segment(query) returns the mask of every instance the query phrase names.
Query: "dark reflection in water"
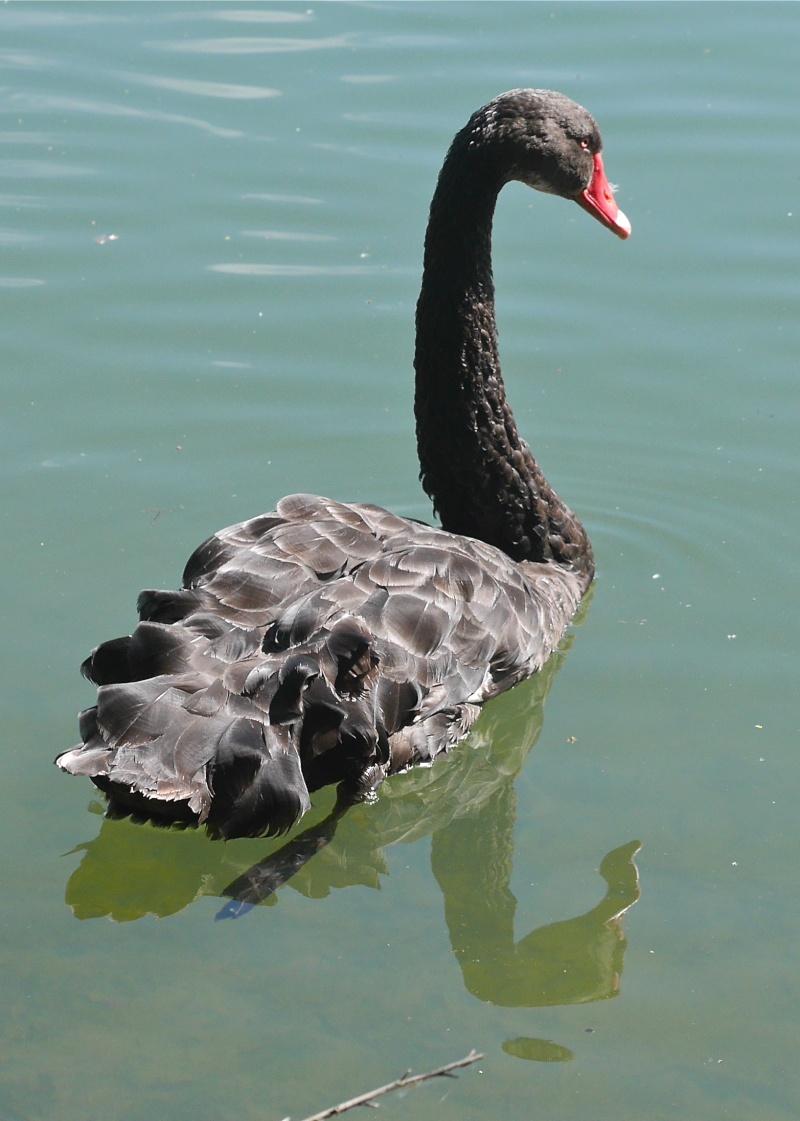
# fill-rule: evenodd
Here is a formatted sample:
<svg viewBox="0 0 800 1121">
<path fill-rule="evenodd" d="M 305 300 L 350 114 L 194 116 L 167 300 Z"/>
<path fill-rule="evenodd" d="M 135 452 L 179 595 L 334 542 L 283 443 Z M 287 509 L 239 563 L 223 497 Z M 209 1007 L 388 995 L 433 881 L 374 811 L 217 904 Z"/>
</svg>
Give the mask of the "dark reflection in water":
<svg viewBox="0 0 800 1121">
<path fill-rule="evenodd" d="M 510 890 L 516 805 L 514 780 L 542 729 L 544 700 L 569 647 L 569 640 L 541 673 L 486 708 L 468 740 L 445 761 L 392 778 L 383 786 L 377 803 L 341 806 L 330 789 L 318 795 L 305 827 L 286 840 L 212 842 L 197 831 L 160 828 L 104 819 L 97 838 L 79 847 L 84 857 L 67 884 L 66 901 L 78 919 L 106 916 L 119 921 L 174 914 L 205 895 L 229 898 L 217 917 L 236 917 L 255 905 L 276 904 L 278 889 L 287 884 L 311 899 L 325 897 L 333 889 L 359 884 L 376 887 L 387 870 L 383 852 L 388 846 L 432 836 L 432 869 L 442 892 L 450 940 L 468 990 L 482 1001 L 509 1007 L 539 1007 L 605 1000 L 618 994 L 626 944 L 620 918 L 640 895 L 634 858 L 639 842 L 628 842 L 606 855 L 598 869 L 607 886 L 602 901 L 578 917 L 542 926 L 516 941 L 514 931 L 516 900 Z M 572 1053 L 550 1041 L 519 1038 L 505 1043 L 507 1054 L 542 1061 L 566 1061 Z M 260 860 L 253 864 L 254 846 L 263 846 Z"/>
<path fill-rule="evenodd" d="M 532 1061 L 547 1062 L 566 1062 L 575 1058 L 574 1053 L 567 1048 L 550 1040 L 535 1039 L 524 1037 L 520 1037 L 503 1042 L 503 1050 L 511 1056 Z"/>
<path fill-rule="evenodd" d="M 487 804 L 475 818 L 456 822 L 433 837 L 432 867 L 445 899 L 445 915 L 452 945 L 468 990 L 481 1000 L 505 1007 L 532 1007 L 586 1003 L 617 996 L 627 942 L 621 930 L 621 917 L 639 897 L 638 875 L 632 859 L 641 846 L 634 840 L 605 855 L 599 870 L 608 887 L 602 902 L 581 916 L 539 927 L 516 942 L 514 936 L 516 900 L 509 888 L 511 841 L 481 828 L 481 818 L 494 809 Z M 464 852 L 479 852 L 489 838 L 496 847 L 487 860 L 464 865 Z M 514 804 L 493 817 L 513 829 Z M 513 789 L 499 790 L 493 798 L 513 802 Z"/>
</svg>

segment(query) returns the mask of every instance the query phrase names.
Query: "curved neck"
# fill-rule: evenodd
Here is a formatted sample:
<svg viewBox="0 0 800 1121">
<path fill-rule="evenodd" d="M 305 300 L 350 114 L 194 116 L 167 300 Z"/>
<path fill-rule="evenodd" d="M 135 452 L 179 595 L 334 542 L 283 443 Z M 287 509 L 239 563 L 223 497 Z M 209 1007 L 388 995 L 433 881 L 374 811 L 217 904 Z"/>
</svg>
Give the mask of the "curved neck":
<svg viewBox="0 0 800 1121">
<path fill-rule="evenodd" d="M 458 134 L 443 166 L 432 203 L 425 245 L 422 287 L 417 307 L 416 384 L 415 407 L 421 480 L 446 530 L 494 544 L 516 560 L 556 563 L 574 570 L 587 587 L 593 576 L 592 551 L 581 523 L 551 488 L 519 433 L 506 397 L 498 353 L 491 257 L 492 222 L 497 196 L 506 179 L 462 134 Z"/>
</svg>

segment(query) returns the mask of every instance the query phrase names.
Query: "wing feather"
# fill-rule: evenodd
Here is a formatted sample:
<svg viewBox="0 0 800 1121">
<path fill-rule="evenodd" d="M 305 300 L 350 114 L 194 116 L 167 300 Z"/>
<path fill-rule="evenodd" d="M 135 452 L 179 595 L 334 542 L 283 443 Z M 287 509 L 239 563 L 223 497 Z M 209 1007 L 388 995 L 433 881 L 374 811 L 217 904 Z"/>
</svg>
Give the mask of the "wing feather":
<svg viewBox="0 0 800 1121">
<path fill-rule="evenodd" d="M 275 512 L 226 528 L 207 540 L 189 557 L 181 591 L 141 593 L 141 621 L 132 636 L 103 643 L 86 662 L 86 674 L 99 685 L 97 705 L 80 716 L 82 744 L 58 757 L 62 769 L 89 776 L 116 802 L 137 812 L 190 817 L 224 836 L 281 832 L 309 807 L 309 791 L 326 782 L 343 781 L 358 791 L 371 790 L 384 774 L 437 758 L 467 733 L 483 702 L 540 668 L 558 642 L 580 599 L 580 580 L 567 568 L 514 562 L 494 547 L 401 518 L 368 504 L 347 505 L 307 494 L 282 499 Z"/>
</svg>

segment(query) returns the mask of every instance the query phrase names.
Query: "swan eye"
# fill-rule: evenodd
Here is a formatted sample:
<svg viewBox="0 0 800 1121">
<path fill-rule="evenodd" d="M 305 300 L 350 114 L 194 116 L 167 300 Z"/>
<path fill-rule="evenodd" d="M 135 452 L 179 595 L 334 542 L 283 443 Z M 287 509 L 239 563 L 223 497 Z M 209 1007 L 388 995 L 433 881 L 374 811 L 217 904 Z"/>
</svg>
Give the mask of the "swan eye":
<svg viewBox="0 0 800 1121">
<path fill-rule="evenodd" d="M 589 148 L 589 141 L 585 139 L 580 141 L 580 145 L 581 149 L 586 150 L 590 149 Z"/>
</svg>

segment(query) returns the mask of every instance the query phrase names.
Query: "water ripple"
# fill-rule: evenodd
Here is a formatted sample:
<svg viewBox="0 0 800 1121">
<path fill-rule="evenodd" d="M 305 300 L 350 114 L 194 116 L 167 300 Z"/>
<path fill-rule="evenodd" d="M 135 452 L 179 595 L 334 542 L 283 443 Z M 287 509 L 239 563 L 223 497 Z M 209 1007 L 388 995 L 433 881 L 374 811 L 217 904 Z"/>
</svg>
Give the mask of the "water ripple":
<svg viewBox="0 0 800 1121">
<path fill-rule="evenodd" d="M 27 288 L 41 286 L 45 284 L 44 279 L 23 277 L 0 277 L 0 288 Z"/>
<path fill-rule="evenodd" d="M 373 265 L 340 265 L 330 266 L 253 263 L 223 263 L 208 266 L 209 271 L 233 275 L 242 275 L 258 277 L 344 277 L 386 274 L 395 274 L 401 271 Z"/>
<path fill-rule="evenodd" d="M 353 74 L 351 75 L 340 75 L 340 81 L 351 84 L 380 84 L 393 82 L 398 80 L 397 75 L 387 74 L 383 74 L 363 75 Z"/>
<path fill-rule="evenodd" d="M 5 229 L 0 229 L 0 246 L 7 247 L 21 245 L 25 245 L 42 240 L 40 235 Z"/>
<path fill-rule="evenodd" d="M 16 51 L 0 50 L 0 64 L 4 68 L 16 67 L 23 69 L 28 69 L 43 70 L 46 64 L 44 57 L 40 55 Z"/>
<path fill-rule="evenodd" d="M 39 196 L 15 194 L 0 194 L 0 207 L 6 207 L 16 209 L 41 209 L 45 204 Z"/>
<path fill-rule="evenodd" d="M 59 138 L 56 133 L 47 133 L 35 131 L 9 131 L 0 131 L 0 144 L 5 144 L 9 143 L 20 144 L 52 145 L 57 143 Z"/>
<path fill-rule="evenodd" d="M 298 195 L 255 192 L 243 194 L 242 199 L 247 200 L 271 202 L 272 203 L 288 203 L 306 205 L 322 205 L 322 199 L 314 197 Z"/>
<path fill-rule="evenodd" d="M 354 35 L 347 33 L 316 39 L 260 37 L 229 37 L 213 39 L 175 40 L 162 40 L 148 42 L 147 47 L 183 53 L 201 53 L 227 55 L 239 55 L 300 52 L 313 50 L 348 49 L 354 45 Z"/>
<path fill-rule="evenodd" d="M 285 24 L 290 23 L 311 22 L 314 18 L 313 13 L 309 12 L 248 10 L 238 9 L 231 10 L 223 9 L 208 14 L 206 18 L 227 22 L 244 23 L 269 23 L 276 24 L 281 23 Z"/>
<path fill-rule="evenodd" d="M 222 138 L 240 138 L 245 135 L 241 130 L 215 126 L 204 120 L 158 110 L 146 110 L 111 102 L 94 101 L 80 98 L 41 94 L 26 94 L 17 99 L 21 111 L 51 111 L 80 113 L 91 115 L 136 119 L 170 123 L 183 124 L 203 130 Z M 62 166 L 55 170 L 51 170 L 48 174 L 88 174 L 83 170 L 65 171 Z M 32 164 L 36 161 L 4 161 L 5 164 Z M 42 164 L 49 169 L 50 165 Z"/>
<path fill-rule="evenodd" d="M 312 242 L 328 242 L 336 240 L 335 236 L 324 234 L 316 234 L 301 232 L 266 230 L 243 230 L 240 236 L 271 241 Z M 0 242 L 2 238 L 2 232 L 0 232 Z"/>
<path fill-rule="evenodd" d="M 281 96 L 281 91 L 274 88 L 197 80 L 185 79 L 130 73 L 122 73 L 118 76 L 123 80 L 137 82 L 147 86 L 200 96 L 236 100 L 252 100 L 277 97 Z"/>
<path fill-rule="evenodd" d="M 0 163 L 0 178 L 41 179 L 61 178 L 85 176 L 95 174 L 93 169 L 73 164 L 69 164 L 39 160 L 3 159 Z"/>
</svg>

